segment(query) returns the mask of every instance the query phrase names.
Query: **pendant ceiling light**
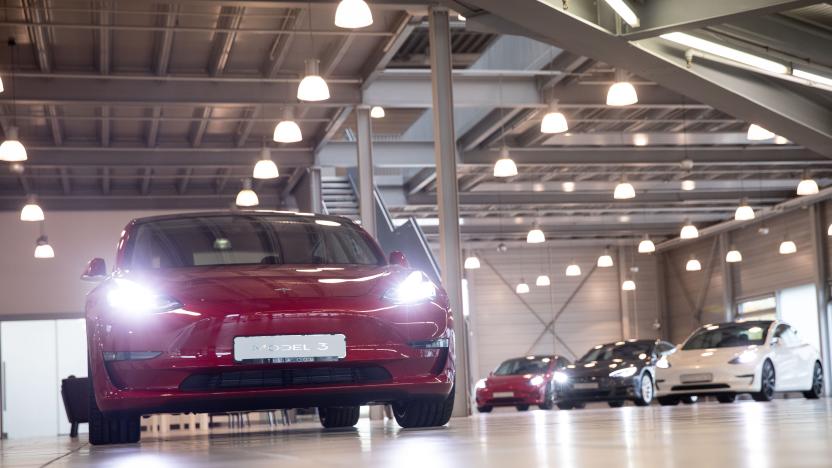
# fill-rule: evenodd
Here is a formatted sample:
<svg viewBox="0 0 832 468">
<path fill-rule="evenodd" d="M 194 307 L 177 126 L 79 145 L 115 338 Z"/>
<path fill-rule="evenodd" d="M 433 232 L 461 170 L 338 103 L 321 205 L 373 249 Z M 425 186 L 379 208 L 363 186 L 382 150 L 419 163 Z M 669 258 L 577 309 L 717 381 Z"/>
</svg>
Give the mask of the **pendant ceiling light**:
<svg viewBox="0 0 832 468">
<path fill-rule="evenodd" d="M 620 200 L 623 199 L 632 199 L 636 197 L 635 191 L 633 185 L 628 182 L 623 178 L 616 186 L 614 190 L 614 199 Z"/>
<path fill-rule="evenodd" d="M 726 255 L 725 261 L 729 263 L 735 263 L 742 262 L 742 255 L 740 251 L 736 249 L 736 247 L 732 245 L 730 249 Z"/>
<path fill-rule="evenodd" d="M 515 292 L 518 294 L 526 294 L 530 292 L 530 289 L 528 284 L 522 279 L 519 281 L 521 282 L 516 285 Z"/>
<path fill-rule="evenodd" d="M 283 118 L 275 127 L 273 135 L 273 141 L 281 143 L 294 143 L 302 141 L 302 133 L 300 128 L 294 118 L 294 114 L 292 108 L 286 108 L 284 111 Z"/>
<path fill-rule="evenodd" d="M 503 178 L 516 176 L 518 173 L 517 167 L 514 161 L 510 157 L 509 151 L 507 147 L 503 146 L 500 152 L 500 159 L 495 164 L 493 173 L 494 177 Z"/>
<path fill-rule="evenodd" d="M 576 276 L 580 276 L 581 274 L 581 269 L 579 265 L 574 262 L 574 259 L 567 267 L 565 273 L 566 276 L 574 277 Z"/>
<path fill-rule="evenodd" d="M 26 203 L 22 209 L 20 215 L 20 221 L 34 222 L 43 221 L 45 217 L 43 211 L 37 202 L 37 198 L 34 196 L 29 196 Z"/>
<path fill-rule="evenodd" d="M 535 281 L 536 286 L 543 287 L 550 286 L 551 282 L 549 276 L 545 274 L 540 274 L 536 279 L 536 283 Z"/>
<path fill-rule="evenodd" d="M 832 224 L 830 224 L 827 230 L 827 235 L 831 237 L 832 237 Z"/>
<path fill-rule="evenodd" d="M 249 207 L 256 206 L 260 203 L 257 195 L 252 188 L 252 184 L 250 179 L 244 179 L 243 182 L 243 187 L 237 195 L 236 200 L 236 205 L 243 207 Z"/>
<path fill-rule="evenodd" d="M 561 185 L 563 191 L 569 193 L 573 192 L 576 190 L 576 186 L 575 182 L 569 181 L 565 182 L 564 181 Z"/>
<path fill-rule="evenodd" d="M 739 221 L 744 221 L 753 220 L 755 217 L 755 213 L 752 207 L 748 204 L 748 200 L 744 198 L 740 203 L 735 212 L 734 220 Z"/>
<path fill-rule="evenodd" d="M 279 172 L 276 164 L 272 161 L 269 148 L 265 147 L 261 150 L 261 159 L 256 164 L 253 171 L 253 178 L 258 179 L 274 179 L 279 177 Z"/>
<path fill-rule="evenodd" d="M 386 115 L 384 108 L 380 106 L 373 106 L 370 111 L 370 117 L 376 119 L 380 119 L 385 117 Z"/>
<path fill-rule="evenodd" d="M 464 260 L 464 269 L 471 270 L 475 269 L 479 269 L 481 266 L 479 258 L 475 254 L 471 254 Z"/>
<path fill-rule="evenodd" d="M 545 115 L 541 123 L 540 131 L 545 134 L 554 134 L 566 132 L 568 131 L 568 124 L 564 115 L 558 109 L 557 100 L 554 100 L 550 103 L 548 112 Z"/>
<path fill-rule="evenodd" d="M 618 69 L 615 72 L 615 81 L 610 87 L 607 94 L 606 103 L 609 106 L 625 106 L 634 104 L 638 102 L 637 92 L 632 84 L 627 79 L 627 74 L 624 70 Z"/>
<path fill-rule="evenodd" d="M 623 282 L 622 285 L 621 289 L 624 291 L 632 291 L 636 290 L 636 285 L 634 281 L 628 279 Z"/>
<path fill-rule="evenodd" d="M 696 186 L 696 182 L 694 180 L 686 179 L 681 182 L 681 189 L 684 191 L 691 191 L 695 190 Z"/>
<path fill-rule="evenodd" d="M 373 18 L 370 8 L 364 0 L 341 0 L 336 9 L 334 24 L 338 27 L 348 29 L 357 29 L 366 27 L 373 24 Z"/>
<path fill-rule="evenodd" d="M 527 243 L 533 244 L 540 243 L 544 243 L 546 239 L 544 233 L 537 223 L 535 223 L 532 228 L 527 235 Z"/>
<path fill-rule="evenodd" d="M 53 247 L 49 244 L 48 239 L 46 235 L 42 235 L 37 239 L 34 253 L 34 257 L 38 259 L 49 259 L 54 258 L 55 255 Z"/>
<path fill-rule="evenodd" d="M 700 261 L 693 255 L 692 254 L 686 264 L 686 271 L 700 271 L 702 268 Z"/>
<path fill-rule="evenodd" d="M 783 240 L 779 247 L 779 253 L 785 255 L 793 254 L 797 252 L 797 248 L 795 242 L 790 240 Z"/>
<path fill-rule="evenodd" d="M 12 92 L 12 101 L 11 105 L 12 113 L 12 123 L 6 132 L 5 141 L 0 146 L 0 161 L 15 162 L 27 161 L 28 156 L 25 148 L 19 140 L 18 129 L 16 125 L 16 108 L 15 63 L 15 49 L 16 43 L 13 38 L 7 42 L 10 48 L 11 62 Z"/>
<path fill-rule="evenodd" d="M 654 242 L 648 237 L 650 235 L 644 234 L 642 239 L 638 246 L 638 252 L 643 254 L 655 252 L 656 248 Z"/>
<path fill-rule="evenodd" d="M 314 102 L 328 100 L 330 96 L 329 88 L 325 80 L 320 76 L 319 67 L 319 60 L 312 58 L 305 60 L 305 74 L 299 85 L 297 93 L 297 98 L 302 101 Z"/>
<path fill-rule="evenodd" d="M 690 220 L 686 220 L 686 222 L 680 232 L 680 239 L 693 239 L 699 237 L 699 233 L 697 228 L 692 224 Z"/>
<path fill-rule="evenodd" d="M 605 249 L 605 251 L 602 255 L 598 257 L 597 262 L 597 266 L 601 268 L 606 268 L 614 266 L 614 262 L 612 257 L 609 251 L 609 249 Z"/>
<path fill-rule="evenodd" d="M 751 141 L 760 141 L 772 139 L 776 136 L 773 132 L 771 132 L 756 124 L 751 124 L 748 129 L 747 134 L 747 139 Z"/>
<path fill-rule="evenodd" d="M 819 187 L 816 181 L 809 176 L 808 172 L 804 172 L 802 176 L 801 180 L 798 185 L 796 192 L 798 196 L 804 196 L 816 194 L 819 192 Z"/>
</svg>

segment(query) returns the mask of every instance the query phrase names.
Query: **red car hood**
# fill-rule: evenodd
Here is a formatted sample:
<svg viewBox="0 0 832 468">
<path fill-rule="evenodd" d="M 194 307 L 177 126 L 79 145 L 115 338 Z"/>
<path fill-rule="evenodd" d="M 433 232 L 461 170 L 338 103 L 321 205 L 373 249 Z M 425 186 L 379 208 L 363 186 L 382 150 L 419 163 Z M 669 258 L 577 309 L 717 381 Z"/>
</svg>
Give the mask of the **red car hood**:
<svg viewBox="0 0 832 468">
<path fill-rule="evenodd" d="M 379 298 L 384 292 L 385 284 L 392 284 L 393 277 L 397 276 L 397 268 L 388 266 L 359 266 L 329 267 L 318 265 L 298 265 L 286 266 L 264 265 L 247 265 L 243 266 L 202 267 L 150 271 L 131 274 L 130 278 L 156 290 L 173 296 L 180 300 L 218 301 L 293 298 L 357 297 L 367 295 L 378 289 Z"/>
</svg>

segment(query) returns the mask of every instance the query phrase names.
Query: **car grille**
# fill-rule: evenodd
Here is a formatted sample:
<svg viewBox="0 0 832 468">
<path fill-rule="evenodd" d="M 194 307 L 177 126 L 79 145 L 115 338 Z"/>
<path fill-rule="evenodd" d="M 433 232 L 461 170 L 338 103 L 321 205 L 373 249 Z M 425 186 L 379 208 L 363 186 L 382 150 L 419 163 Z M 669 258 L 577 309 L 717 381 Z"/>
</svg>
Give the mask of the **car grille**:
<svg viewBox="0 0 832 468">
<path fill-rule="evenodd" d="M 234 371 L 211 374 L 195 374 L 188 377 L 180 384 L 180 389 L 184 391 L 208 391 L 263 388 L 278 388 L 344 384 L 356 384 L 389 381 L 393 376 L 384 368 L 377 366 L 367 366 L 365 367 L 333 367 Z"/>
<path fill-rule="evenodd" d="M 701 390 L 705 390 L 724 389 L 731 387 L 727 384 L 689 384 L 687 385 L 676 385 L 671 388 L 672 391 Z"/>
</svg>

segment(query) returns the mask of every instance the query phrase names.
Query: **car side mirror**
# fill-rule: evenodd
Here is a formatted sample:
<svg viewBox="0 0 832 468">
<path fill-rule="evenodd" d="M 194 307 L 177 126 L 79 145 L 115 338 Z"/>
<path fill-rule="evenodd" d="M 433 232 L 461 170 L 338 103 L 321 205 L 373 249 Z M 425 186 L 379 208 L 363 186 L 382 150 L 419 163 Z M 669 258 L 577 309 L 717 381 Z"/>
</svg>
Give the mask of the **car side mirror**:
<svg viewBox="0 0 832 468">
<path fill-rule="evenodd" d="M 93 258 L 88 264 L 81 276 L 82 281 L 87 281 L 96 282 L 104 280 L 107 276 L 106 264 L 103 258 Z"/>
<path fill-rule="evenodd" d="M 409 263 L 406 258 L 406 257 L 402 252 L 398 251 L 392 251 L 389 256 L 389 263 L 393 265 L 397 265 L 401 266 L 405 268 L 409 268 Z"/>
<path fill-rule="evenodd" d="M 771 340 L 771 346 L 778 345 L 782 342 L 781 341 L 780 337 L 773 337 Z"/>
</svg>

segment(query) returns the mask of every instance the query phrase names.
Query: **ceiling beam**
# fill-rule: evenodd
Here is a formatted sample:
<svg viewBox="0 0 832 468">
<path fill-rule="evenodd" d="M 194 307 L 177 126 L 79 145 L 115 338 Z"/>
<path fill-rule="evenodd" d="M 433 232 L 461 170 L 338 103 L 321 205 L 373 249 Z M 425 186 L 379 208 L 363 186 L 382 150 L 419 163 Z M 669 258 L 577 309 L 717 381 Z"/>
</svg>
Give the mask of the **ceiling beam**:
<svg viewBox="0 0 832 468">
<path fill-rule="evenodd" d="M 365 63 L 361 73 L 363 80 L 362 89 L 366 89 L 371 84 L 383 73 L 387 66 L 416 27 L 416 23 L 410 14 L 406 12 L 400 14 L 396 20 L 392 36 L 375 51 Z"/>
<path fill-rule="evenodd" d="M 460 137 L 458 144 L 462 151 L 470 151 L 476 148 L 485 141 L 493 134 L 498 131 L 524 110 L 520 108 L 512 108 L 508 109 L 497 109 L 493 110 L 484 118 L 475 124 L 470 130 Z"/>
</svg>

